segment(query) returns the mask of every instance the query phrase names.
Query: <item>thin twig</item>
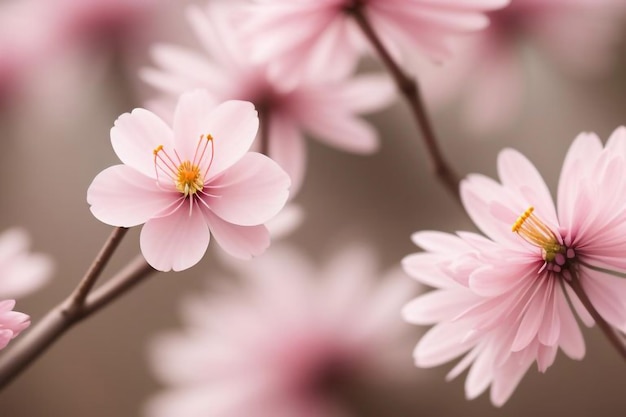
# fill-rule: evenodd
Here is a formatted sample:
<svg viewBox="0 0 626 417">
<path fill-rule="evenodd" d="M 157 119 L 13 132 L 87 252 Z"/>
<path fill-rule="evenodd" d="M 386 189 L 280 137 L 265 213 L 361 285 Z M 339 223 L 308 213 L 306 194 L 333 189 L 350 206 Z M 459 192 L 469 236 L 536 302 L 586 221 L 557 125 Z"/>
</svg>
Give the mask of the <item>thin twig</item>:
<svg viewBox="0 0 626 417">
<path fill-rule="evenodd" d="M 127 228 L 120 227 L 116 227 L 112 232 L 79 284 L 70 296 L 71 304 L 70 309 L 81 309 L 87 296 L 95 284 L 100 275 L 128 230 Z"/>
<path fill-rule="evenodd" d="M 615 330 L 598 312 L 588 297 L 581 284 L 577 273 L 573 271 L 571 280 L 566 281 L 570 286 L 583 305 L 592 317 L 598 326 L 609 340 L 609 341 L 615 348 L 617 350 L 624 360 L 626 360 L 626 346 L 622 338 L 617 334 Z"/>
<path fill-rule="evenodd" d="M 363 7 L 359 1 L 346 11 L 353 16 L 360 29 L 379 55 L 384 65 L 394 80 L 396 85 L 408 103 L 422 135 L 423 140 L 427 149 L 430 161 L 435 174 L 455 197 L 459 200 L 459 178 L 454 172 L 446 161 L 442 153 L 425 107 L 417 81 L 407 75 L 395 61 L 382 42 L 373 28 L 369 20 L 363 11 Z"/>
<path fill-rule="evenodd" d="M 19 338 L 11 348 L 0 356 L 0 390 L 8 385 L 13 379 L 19 375 L 67 331 L 79 322 L 100 310 L 132 288 L 148 276 L 155 270 L 146 263 L 142 256 L 139 256 L 124 269 L 87 297 L 81 308 L 73 308 L 75 301 L 74 294 L 54 308 L 40 321 L 23 336 Z"/>
</svg>

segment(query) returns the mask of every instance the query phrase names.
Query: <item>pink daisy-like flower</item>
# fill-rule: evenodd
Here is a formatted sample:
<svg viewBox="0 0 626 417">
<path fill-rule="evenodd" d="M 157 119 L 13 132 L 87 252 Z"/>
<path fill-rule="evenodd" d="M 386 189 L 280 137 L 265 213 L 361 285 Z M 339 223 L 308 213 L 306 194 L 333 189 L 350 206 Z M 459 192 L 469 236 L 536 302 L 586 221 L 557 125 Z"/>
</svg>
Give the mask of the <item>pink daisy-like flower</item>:
<svg viewBox="0 0 626 417">
<path fill-rule="evenodd" d="M 30 325 L 30 317 L 27 315 L 19 312 L 13 311 L 15 304 L 15 300 L 2 300 L 0 303 L 0 350 L 5 348 L 12 339 L 16 337 L 25 329 Z"/>
<path fill-rule="evenodd" d="M 53 268 L 51 259 L 47 255 L 29 252 L 30 240 L 28 234 L 21 228 L 14 227 L 3 232 L 0 236 L 0 299 L 13 298 L 19 298 L 31 293 L 42 286 L 49 280 Z"/>
<path fill-rule="evenodd" d="M 398 308 L 408 299 L 411 284 L 402 273 L 380 281 L 372 252 L 359 247 L 340 252 L 320 270 L 293 248 L 274 246 L 272 250 L 251 262 L 242 265 L 243 287 L 207 296 L 188 299 L 183 304 L 185 331 L 162 335 L 152 346 L 152 363 L 157 376 L 170 388 L 150 401 L 146 415 L 153 417 L 183 416 L 188 417 L 220 416 L 225 417 L 335 417 L 352 415 L 338 399 L 341 387 L 346 388 L 356 381 L 386 384 L 404 382 L 406 366 L 403 358 L 408 327 L 397 317 Z"/>
<path fill-rule="evenodd" d="M 172 128 L 156 115 L 145 109 L 136 109 L 119 117 L 111 131 L 111 139 L 114 150 L 124 164 L 111 167 L 98 174 L 89 188 L 87 198 L 93 214 L 101 221 L 114 226 L 129 227 L 144 223 L 140 238 L 141 250 L 149 264 L 162 271 L 187 269 L 200 261 L 208 246 L 211 233 L 225 251 L 236 257 L 247 258 L 262 253 L 269 245 L 268 230 L 262 225 L 279 212 L 288 198 L 289 177 L 277 164 L 264 155 L 248 151 L 255 137 L 258 127 L 258 117 L 251 102 L 229 101 L 216 107 L 204 91 L 199 90 L 182 95 L 177 105 Z"/>
<path fill-rule="evenodd" d="M 622 0 L 513 0 L 508 7 L 488 13 L 491 24 L 487 29 L 471 36 L 455 40 L 454 58 L 434 67 L 430 62 L 418 62 L 416 66 L 426 97 L 438 107 L 455 99 L 461 99 L 462 122 L 478 133 L 501 129 L 509 126 L 518 115 L 523 104 L 527 86 L 522 45 L 529 44 L 560 65 L 563 72 L 584 76 L 596 75 L 607 71 L 618 56 L 615 46 L 623 38 L 622 29 L 625 9 Z"/>
<path fill-rule="evenodd" d="M 361 114 L 379 110 L 389 104 L 394 96 L 394 87 L 387 77 L 380 75 L 362 75 L 349 80 L 322 82 L 319 76 L 304 79 L 286 89 L 282 81 L 269 78 L 267 65 L 254 63 L 250 60 L 250 54 L 236 29 L 237 13 L 233 4 L 208 4 L 206 12 L 195 6 L 188 9 L 189 19 L 208 56 L 186 49 L 169 45 L 157 45 L 152 52 L 155 60 L 162 69 L 145 69 L 142 74 L 144 80 L 167 94 L 152 102 L 151 107 L 163 114 L 171 112 L 175 97 L 189 89 L 206 88 L 216 101 L 239 99 L 253 102 L 263 114 L 262 123 L 267 123 L 267 143 L 263 145 L 257 143 L 256 149 L 263 150 L 289 174 L 292 180 L 292 198 L 300 187 L 304 176 L 306 161 L 306 148 L 303 133 L 309 133 L 325 144 L 347 151 L 362 154 L 374 152 L 378 147 L 377 133 L 371 125 L 357 116 Z"/>
<path fill-rule="evenodd" d="M 585 352 L 584 340 L 568 301 L 585 324 L 590 326 L 595 323 L 572 288 L 579 283 L 593 307 L 605 321 L 619 331 L 626 332 L 626 280 L 605 272 L 601 268 L 624 273 L 626 268 L 626 202 L 623 197 L 626 193 L 626 127 L 615 130 L 604 149 L 599 138 L 592 134 L 580 134 L 568 151 L 560 177 L 556 210 L 547 186 L 533 165 L 521 154 L 513 150 L 505 150 L 499 155 L 498 168 L 501 183 L 480 175 L 469 176 L 461 185 L 463 203 L 471 218 L 487 237 L 467 232 L 451 235 L 435 232 L 416 233 L 413 240 L 426 251 L 408 256 L 403 263 L 405 270 L 419 281 L 438 289 L 413 300 L 404 309 L 405 318 L 415 324 L 436 324 L 419 342 L 414 352 L 416 364 L 423 367 L 440 365 L 461 355 L 467 355 L 448 376 L 454 377 L 471 365 L 466 385 L 468 399 L 478 396 L 491 385 L 491 399 L 494 404 L 501 405 L 507 400 L 531 364 L 536 361 L 540 371 L 544 371 L 553 363 L 559 346 L 570 358 L 581 359 Z"/>
<path fill-rule="evenodd" d="M 446 38 L 451 35 L 483 29 L 489 24 L 483 12 L 505 6 L 511 0 L 299 0 L 256 0 L 251 7 L 247 29 L 255 46 L 255 59 L 272 63 L 271 68 L 275 76 L 293 78 L 303 74 L 323 73 L 332 78 L 350 73 L 357 63 L 364 41 L 354 25 L 351 15 L 356 9 L 362 11 L 369 20 L 384 44 L 393 51 L 404 50 L 412 51 L 416 49 L 423 51 L 430 57 L 437 60 L 447 57 L 448 53 Z"/>
</svg>

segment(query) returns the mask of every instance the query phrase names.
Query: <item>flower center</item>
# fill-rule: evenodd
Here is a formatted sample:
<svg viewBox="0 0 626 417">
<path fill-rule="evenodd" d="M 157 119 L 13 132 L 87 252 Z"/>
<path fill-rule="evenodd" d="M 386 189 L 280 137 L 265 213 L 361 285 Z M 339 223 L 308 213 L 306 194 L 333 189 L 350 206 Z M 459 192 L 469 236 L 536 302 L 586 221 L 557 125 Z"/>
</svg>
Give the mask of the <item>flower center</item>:
<svg viewBox="0 0 626 417">
<path fill-rule="evenodd" d="M 543 222 L 534 214 L 534 207 L 531 206 L 516 220 L 512 227 L 512 232 L 516 233 L 525 240 L 531 244 L 541 249 L 543 258 L 549 270 L 554 270 L 559 273 L 563 266 L 567 264 L 569 260 L 575 257 L 574 250 L 563 245 L 555 233 Z"/>
<path fill-rule="evenodd" d="M 175 149 L 172 156 L 164 149 L 163 145 L 159 145 L 153 152 L 157 182 L 160 182 L 160 178 L 163 174 L 168 177 L 178 191 L 185 197 L 191 196 L 203 190 L 204 186 L 204 180 L 213 160 L 214 149 L 213 142 L 213 137 L 209 134 L 205 135 L 201 135 L 195 150 L 194 155 L 192 160 L 181 160 Z M 211 144 L 211 150 L 208 162 L 206 162 L 209 143 Z M 203 174 L 202 170 L 202 165 L 207 165 Z"/>
<path fill-rule="evenodd" d="M 204 180 L 200 172 L 200 168 L 196 165 L 194 165 L 189 161 L 184 161 L 178 168 L 178 175 L 175 188 L 186 196 L 195 194 L 197 192 L 202 190 L 204 186 Z"/>
</svg>

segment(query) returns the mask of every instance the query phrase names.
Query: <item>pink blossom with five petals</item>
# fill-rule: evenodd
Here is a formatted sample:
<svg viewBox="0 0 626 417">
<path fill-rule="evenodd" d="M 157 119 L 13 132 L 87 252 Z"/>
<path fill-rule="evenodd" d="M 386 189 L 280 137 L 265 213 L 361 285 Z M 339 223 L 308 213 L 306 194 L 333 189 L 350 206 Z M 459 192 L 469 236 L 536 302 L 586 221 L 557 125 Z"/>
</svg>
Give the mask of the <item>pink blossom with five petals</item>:
<svg viewBox="0 0 626 417">
<path fill-rule="evenodd" d="M 304 132 L 310 134 L 324 144 L 346 151 L 361 154 L 368 154 L 377 150 L 379 145 L 377 131 L 367 122 L 357 117 L 361 114 L 377 111 L 390 104 L 395 95 L 392 82 L 384 75 L 362 75 L 349 79 L 326 81 L 318 73 L 288 87 L 284 85 L 284 80 L 269 78 L 267 64 L 251 62 L 249 46 L 242 39 L 237 24 L 239 15 L 237 5 L 222 3 L 211 3 L 203 10 L 196 6 L 188 7 L 188 17 L 197 37 L 208 54 L 202 54 L 189 49 L 167 44 L 156 45 L 152 50 L 153 56 L 160 69 L 145 68 L 141 74 L 144 80 L 164 93 L 147 105 L 162 115 L 170 114 L 177 96 L 192 88 L 205 88 L 217 102 L 232 99 L 251 101 L 264 114 L 261 123 L 267 123 L 266 144 L 262 145 L 257 142 L 255 149 L 264 149 L 292 178 L 291 197 L 299 190 L 304 177 L 306 162 L 306 144 L 304 140 Z"/>
<path fill-rule="evenodd" d="M 182 95 L 177 105 L 172 128 L 159 117 L 146 109 L 136 109 L 119 117 L 111 131 L 111 139 L 114 150 L 124 164 L 111 167 L 98 174 L 88 189 L 87 199 L 93 213 L 100 221 L 114 226 L 129 227 L 144 223 L 140 238 L 141 250 L 148 263 L 156 269 L 164 271 L 187 269 L 200 261 L 208 246 L 211 233 L 225 252 L 240 258 L 249 258 L 262 252 L 269 246 L 269 234 L 264 224 L 281 210 L 288 198 L 289 177 L 277 164 L 264 155 L 248 151 L 257 133 L 258 117 L 253 105 L 243 101 L 228 101 L 216 106 L 205 91 L 198 90 Z"/>
<path fill-rule="evenodd" d="M 534 166 L 521 153 L 508 149 L 499 154 L 498 169 L 501 183 L 481 175 L 470 175 L 461 185 L 463 203 L 473 221 L 488 237 L 463 231 L 455 235 L 436 232 L 415 233 L 413 240 L 426 251 L 408 256 L 402 261 L 406 271 L 419 281 L 437 289 L 405 305 L 404 317 L 415 324 L 436 324 L 418 343 L 414 353 L 416 365 L 423 367 L 436 366 L 466 354 L 448 376 L 453 378 L 471 366 L 466 382 L 466 394 L 470 399 L 478 396 L 491 385 L 491 400 L 496 406 L 505 403 L 534 361 L 543 373 L 554 361 L 559 347 L 571 358 L 580 359 L 585 355 L 584 341 L 570 305 L 584 323 L 590 327 L 594 321 L 570 286 L 574 279 L 579 282 L 593 307 L 605 321 L 621 332 L 626 332 L 626 280 L 597 269 L 603 268 L 622 273 L 626 272 L 626 200 L 626 128 L 621 127 L 613 133 L 605 147 L 595 134 L 580 134 L 567 153 L 560 177 L 556 209 L 547 186 Z"/>
</svg>

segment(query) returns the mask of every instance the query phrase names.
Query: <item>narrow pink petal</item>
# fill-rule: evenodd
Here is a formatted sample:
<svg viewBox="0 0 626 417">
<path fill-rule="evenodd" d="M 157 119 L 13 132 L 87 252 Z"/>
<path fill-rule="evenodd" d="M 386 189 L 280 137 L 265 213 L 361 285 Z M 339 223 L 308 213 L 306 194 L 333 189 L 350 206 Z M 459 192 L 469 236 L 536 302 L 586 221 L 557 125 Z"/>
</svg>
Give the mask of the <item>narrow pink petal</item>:
<svg viewBox="0 0 626 417">
<path fill-rule="evenodd" d="M 140 237 L 140 245 L 142 253 L 149 264 L 155 269 L 166 272 L 171 270 L 178 271 L 190 268 L 200 261 L 207 249 L 210 237 L 208 225 L 196 204 L 190 212 L 187 203 L 166 217 L 152 218 L 143 226 Z"/>
<path fill-rule="evenodd" d="M 467 399 L 474 399 L 484 392 L 489 386 L 493 379 L 493 356 L 494 358 L 492 344 L 487 343 L 472 365 L 468 374 L 465 384 L 465 391 Z"/>
<path fill-rule="evenodd" d="M 264 223 L 273 217 L 284 207 L 289 195 L 288 189 L 290 184 L 290 180 L 287 174 L 276 163 L 266 156 L 258 153 L 249 152 L 236 163 L 211 180 L 205 187 L 201 197 L 215 214 L 229 223 L 244 226 L 254 226 Z"/>
<path fill-rule="evenodd" d="M 252 103 L 243 101 L 231 100 L 221 104 L 211 112 L 206 125 L 206 133 L 213 135 L 214 149 L 214 157 L 211 166 L 205 179 L 209 179 L 231 166 L 245 155 L 249 150 L 256 136 L 259 124 L 257 113 Z"/>
<path fill-rule="evenodd" d="M 148 177 L 126 165 L 116 165 L 106 169 L 95 177 L 87 192 L 87 201 L 94 216 L 99 220 L 109 225 L 123 227 L 132 227 L 145 222 L 150 218 L 175 203 L 182 196 L 177 192 L 160 189 L 155 179 Z"/>
<path fill-rule="evenodd" d="M 453 323 L 440 323 L 429 330 L 419 341 L 414 351 L 413 355 L 416 365 L 420 367 L 431 367 L 440 365 L 453 359 L 459 356 L 470 349 L 473 345 L 463 342 L 469 327 L 465 323 L 455 322 Z"/>
<path fill-rule="evenodd" d="M 155 178 L 155 170 L 153 150 L 160 145 L 170 148 L 173 143 L 173 134 L 169 126 L 161 119 L 153 113 L 144 109 L 138 108 L 129 113 L 122 114 L 116 121 L 110 133 L 113 149 L 123 163 L 137 170 L 146 176 Z"/>
<path fill-rule="evenodd" d="M 558 343 L 560 334 L 561 320 L 558 306 L 560 294 L 556 289 L 560 284 L 554 281 L 548 282 L 549 290 L 548 288 L 549 293 L 547 297 L 547 303 L 545 313 L 545 317 L 540 327 L 538 334 L 538 341 L 542 344 L 548 346 L 554 346 Z"/>
<path fill-rule="evenodd" d="M 269 133 L 269 146 L 268 155 L 284 169 L 291 179 L 291 185 L 290 189 L 291 199 L 297 193 L 303 181 L 306 165 L 306 149 L 304 139 L 300 130 L 293 120 L 285 116 L 273 115 L 270 120 Z"/>
<path fill-rule="evenodd" d="M 241 226 L 232 224 L 225 221 L 207 209 L 203 207 L 203 213 L 214 237 L 222 249 L 232 256 L 244 259 L 250 259 L 263 253 L 269 247 L 270 241 L 269 233 L 265 226 L 260 225 L 256 226 Z"/>
<path fill-rule="evenodd" d="M 491 401 L 495 406 L 500 407 L 508 400 L 533 362 L 532 357 L 529 356 L 521 361 L 514 354 L 504 365 L 498 368 L 493 382 L 490 394 Z"/>
<path fill-rule="evenodd" d="M 340 93 L 342 97 L 342 105 L 346 108 L 355 113 L 368 113 L 378 111 L 390 105 L 396 97 L 396 89 L 394 84 L 388 75 L 368 74 L 353 77 L 345 86 Z"/>
<path fill-rule="evenodd" d="M 471 251 L 472 249 L 467 243 L 457 236 L 452 234 L 436 231 L 420 231 L 411 235 L 411 241 L 426 251 L 431 252 L 444 254 L 457 253 L 463 253 Z"/>
<path fill-rule="evenodd" d="M 331 112 L 325 112 L 325 114 L 313 115 L 303 122 L 307 131 L 316 137 L 319 141 L 331 146 L 350 152 L 362 154 L 367 154 L 376 152 L 379 147 L 379 140 L 377 132 L 371 124 L 361 119 L 351 115 L 343 114 L 334 114 Z"/>
<path fill-rule="evenodd" d="M 515 339 L 510 349 L 515 352 L 519 351 L 527 347 L 536 337 L 543 320 L 547 320 L 551 318 L 544 318 L 544 313 L 546 305 L 548 293 L 546 283 L 539 283 L 535 293 L 531 295 L 531 299 L 523 314 Z"/>
<path fill-rule="evenodd" d="M 536 168 L 526 157 L 517 151 L 512 149 L 506 149 L 501 151 L 498 157 L 498 172 L 503 185 L 526 197 L 534 197 L 528 203 L 535 207 L 535 211 L 536 215 L 549 225 L 555 226 L 558 225 L 554 203 L 549 190 L 545 182 Z M 533 194 L 525 194 L 530 190 Z"/>
<path fill-rule="evenodd" d="M 557 300 L 558 313 L 561 321 L 560 331 L 559 344 L 564 353 L 571 358 L 581 360 L 585 355 L 585 345 L 583 336 L 575 317 L 568 304 L 562 289 L 559 285 L 556 289 L 557 289 L 558 294 L 556 298 Z"/>
<path fill-rule="evenodd" d="M 416 298 L 405 305 L 402 310 L 402 317 L 409 323 L 421 325 L 428 325 L 452 319 L 475 303 L 476 300 L 466 289 L 460 288 L 457 290 L 451 289 L 431 291 Z"/>
</svg>

